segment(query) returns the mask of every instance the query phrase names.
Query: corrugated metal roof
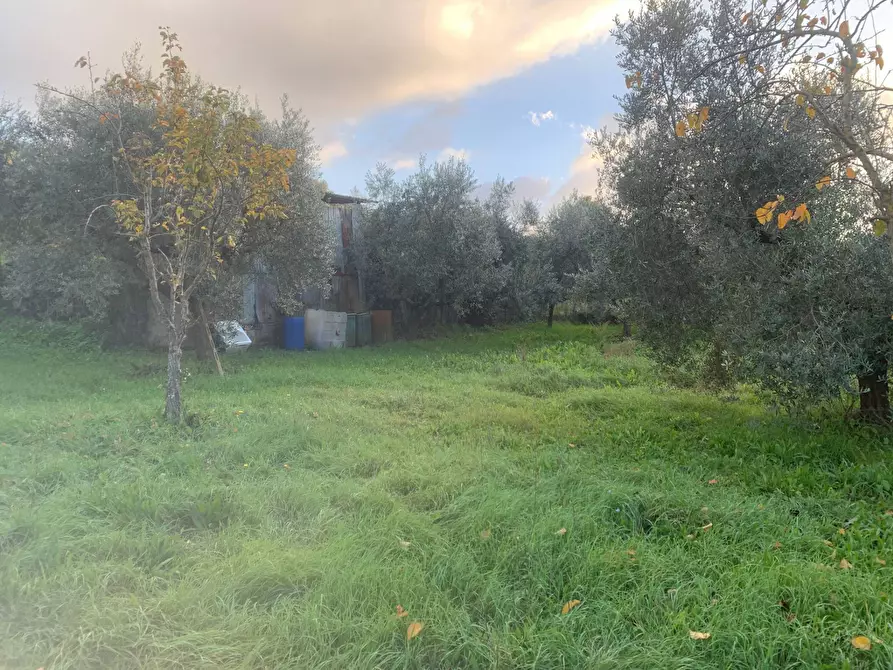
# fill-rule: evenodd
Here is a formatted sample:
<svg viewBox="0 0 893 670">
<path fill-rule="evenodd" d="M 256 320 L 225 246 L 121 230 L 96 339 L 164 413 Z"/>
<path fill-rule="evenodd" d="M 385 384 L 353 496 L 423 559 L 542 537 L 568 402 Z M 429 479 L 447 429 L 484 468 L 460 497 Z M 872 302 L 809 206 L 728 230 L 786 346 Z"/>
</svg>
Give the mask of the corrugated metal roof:
<svg viewBox="0 0 893 670">
<path fill-rule="evenodd" d="M 368 199 L 354 196 L 342 195 L 331 192 L 327 192 L 323 197 L 323 201 L 328 204 L 334 205 L 357 204 L 372 202 Z"/>
</svg>

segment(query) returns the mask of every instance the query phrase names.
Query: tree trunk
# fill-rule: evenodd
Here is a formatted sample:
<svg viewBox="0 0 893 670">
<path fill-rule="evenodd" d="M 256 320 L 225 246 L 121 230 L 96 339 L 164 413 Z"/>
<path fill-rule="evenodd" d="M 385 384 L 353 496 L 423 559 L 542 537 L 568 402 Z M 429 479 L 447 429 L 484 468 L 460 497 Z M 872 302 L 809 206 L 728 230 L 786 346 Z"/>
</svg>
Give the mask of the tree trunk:
<svg viewBox="0 0 893 670">
<path fill-rule="evenodd" d="M 550 302 L 548 309 L 548 322 L 547 324 L 549 328 L 552 328 L 553 324 L 554 311 L 555 305 Z"/>
<path fill-rule="evenodd" d="M 181 385 L 181 370 L 182 346 L 185 336 L 185 305 L 179 300 L 172 298 L 171 311 L 171 319 L 168 331 L 168 375 L 166 393 L 165 416 L 169 422 L 177 424 L 181 422 L 182 418 Z"/>
<path fill-rule="evenodd" d="M 888 363 L 885 359 L 876 363 L 866 374 L 858 377 L 860 396 L 860 419 L 875 423 L 887 423 L 890 419 L 890 409 L 888 379 Z"/>
<path fill-rule="evenodd" d="M 625 320 L 622 321 L 623 335 L 624 338 L 631 338 L 631 326 L 629 322 Z"/>
</svg>

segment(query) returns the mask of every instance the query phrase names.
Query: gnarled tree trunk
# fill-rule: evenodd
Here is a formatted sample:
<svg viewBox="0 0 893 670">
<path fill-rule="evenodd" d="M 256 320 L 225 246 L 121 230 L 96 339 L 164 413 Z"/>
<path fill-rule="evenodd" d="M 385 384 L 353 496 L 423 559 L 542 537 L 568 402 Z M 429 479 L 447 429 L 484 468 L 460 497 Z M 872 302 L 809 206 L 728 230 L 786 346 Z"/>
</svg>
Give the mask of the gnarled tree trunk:
<svg viewBox="0 0 893 670">
<path fill-rule="evenodd" d="M 890 419 L 890 410 L 888 376 L 888 363 L 885 359 L 876 363 L 868 372 L 858 377 L 860 397 L 860 411 L 859 415 L 861 419 L 875 423 L 887 423 Z"/>
</svg>

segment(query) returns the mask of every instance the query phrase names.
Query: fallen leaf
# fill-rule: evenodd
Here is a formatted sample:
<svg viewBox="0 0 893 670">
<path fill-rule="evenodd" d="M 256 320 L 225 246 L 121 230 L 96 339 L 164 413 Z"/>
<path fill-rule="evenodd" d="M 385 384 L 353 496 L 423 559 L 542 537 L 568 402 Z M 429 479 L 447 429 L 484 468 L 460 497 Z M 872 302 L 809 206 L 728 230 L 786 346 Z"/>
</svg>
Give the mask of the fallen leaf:
<svg viewBox="0 0 893 670">
<path fill-rule="evenodd" d="M 829 547 L 834 547 L 834 543 L 829 540 L 825 539 L 824 541 L 823 539 L 823 544 L 824 544 Z"/>
<path fill-rule="evenodd" d="M 695 539 L 695 535 L 693 534 L 688 534 L 685 536 L 687 540 L 693 540 Z"/>
<path fill-rule="evenodd" d="M 283 464 L 283 467 L 286 469 L 290 469 L 290 465 L 286 463 L 287 464 Z"/>
<path fill-rule="evenodd" d="M 707 531 L 711 529 L 713 527 L 713 523 L 711 522 L 706 525 L 701 527 L 701 528 L 703 531 Z"/>
<path fill-rule="evenodd" d="M 776 541 L 773 545 L 773 549 L 776 550 L 781 549 L 782 547 L 782 543 L 778 541 Z"/>
<path fill-rule="evenodd" d="M 423 628 L 425 624 L 418 622 L 413 622 L 408 625 L 406 636 L 407 640 L 411 640 L 419 635 Z"/>
<path fill-rule="evenodd" d="M 411 542 L 404 540 L 400 539 L 402 540 L 399 540 L 399 543 L 402 548 L 407 549 L 411 546 Z"/>
<path fill-rule="evenodd" d="M 886 565 L 886 560 L 879 557 L 876 557 L 875 560 L 879 565 L 884 566 Z"/>
<path fill-rule="evenodd" d="M 856 649 L 868 651 L 872 648 L 871 642 L 868 637 L 859 635 L 861 636 L 856 636 L 851 639 L 852 646 Z"/>
<path fill-rule="evenodd" d="M 787 621 L 791 622 L 795 620 L 797 615 L 792 612 L 791 612 L 785 615 L 785 617 Z"/>
<path fill-rule="evenodd" d="M 838 530 L 838 534 L 843 535 L 847 534 L 846 533 L 846 529 L 844 528 L 839 528 Z"/>
<path fill-rule="evenodd" d="M 788 601 L 784 600 L 779 600 L 778 604 L 783 610 L 788 611 L 790 610 L 790 605 Z"/>
<path fill-rule="evenodd" d="M 851 563 L 846 559 L 841 559 L 840 563 L 839 564 L 841 569 L 848 570 L 853 568 L 853 564 Z"/>
<path fill-rule="evenodd" d="M 707 632 L 702 632 L 690 630 L 689 635 L 692 640 L 706 640 L 711 638 L 711 633 Z"/>
<path fill-rule="evenodd" d="M 627 555 L 631 557 L 635 557 L 636 555 L 636 550 L 634 549 L 628 549 L 626 553 L 627 553 Z"/>
<path fill-rule="evenodd" d="M 556 532 L 557 535 L 561 535 L 562 536 L 566 534 L 567 533 L 567 529 L 563 527 L 557 531 Z"/>
<path fill-rule="evenodd" d="M 703 506 L 700 511 L 705 514 L 709 511 L 708 508 L 709 507 Z"/>
<path fill-rule="evenodd" d="M 568 446 L 570 448 L 576 448 L 576 444 L 572 443 L 569 443 Z"/>
<path fill-rule="evenodd" d="M 893 516 L 893 510 L 886 510 L 884 513 L 885 516 Z"/>
<path fill-rule="evenodd" d="M 400 605 L 398 604 L 396 607 L 396 615 L 398 618 L 402 618 L 408 616 L 408 612 Z"/>
<path fill-rule="evenodd" d="M 243 465 L 244 468 L 248 468 L 250 464 L 246 463 L 244 464 Z"/>
<path fill-rule="evenodd" d="M 718 479 L 712 479 L 708 481 L 709 486 L 710 485 L 714 485 L 718 483 Z"/>
<path fill-rule="evenodd" d="M 572 610 L 581 604 L 581 600 L 576 599 L 566 602 L 561 610 L 561 614 L 564 615 L 568 614 Z"/>
<path fill-rule="evenodd" d="M 488 540 L 492 532 L 488 529 L 484 529 L 486 530 L 481 531 L 480 535 L 481 539 Z"/>
</svg>

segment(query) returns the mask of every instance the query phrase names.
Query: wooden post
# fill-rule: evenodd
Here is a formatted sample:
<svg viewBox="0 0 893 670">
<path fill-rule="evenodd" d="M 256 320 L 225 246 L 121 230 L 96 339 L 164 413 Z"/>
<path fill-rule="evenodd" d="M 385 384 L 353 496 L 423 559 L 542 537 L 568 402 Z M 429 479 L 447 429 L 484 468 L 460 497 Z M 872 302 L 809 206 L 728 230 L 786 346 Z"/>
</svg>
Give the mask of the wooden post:
<svg viewBox="0 0 893 670">
<path fill-rule="evenodd" d="M 217 350 L 212 337 L 204 308 L 202 302 L 197 300 L 201 325 L 201 329 L 203 333 L 203 337 L 205 337 L 209 346 L 218 372 L 220 376 L 224 376 L 224 372 L 220 360 Z"/>
</svg>

